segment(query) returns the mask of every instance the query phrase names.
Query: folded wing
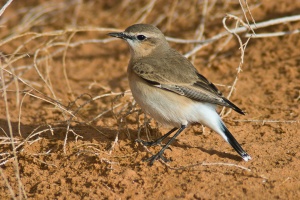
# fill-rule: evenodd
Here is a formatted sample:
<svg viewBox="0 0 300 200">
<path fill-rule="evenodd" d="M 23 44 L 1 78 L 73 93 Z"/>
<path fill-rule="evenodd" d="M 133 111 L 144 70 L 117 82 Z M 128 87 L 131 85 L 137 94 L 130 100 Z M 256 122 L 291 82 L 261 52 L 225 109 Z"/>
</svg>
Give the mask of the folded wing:
<svg viewBox="0 0 300 200">
<path fill-rule="evenodd" d="M 195 71 L 195 75 L 186 80 L 181 83 L 178 78 L 176 81 L 176 84 L 174 80 L 170 80 L 166 77 L 161 74 L 163 73 L 156 73 L 155 68 L 148 64 L 142 63 L 134 66 L 133 71 L 140 77 L 146 81 L 153 86 L 156 87 L 173 92 L 179 95 L 184 96 L 193 100 L 202 102 L 206 102 L 219 105 L 224 106 L 231 108 L 241 114 L 245 113 L 239 108 L 223 96 L 222 94 L 213 83 L 209 82 L 205 77 Z"/>
</svg>

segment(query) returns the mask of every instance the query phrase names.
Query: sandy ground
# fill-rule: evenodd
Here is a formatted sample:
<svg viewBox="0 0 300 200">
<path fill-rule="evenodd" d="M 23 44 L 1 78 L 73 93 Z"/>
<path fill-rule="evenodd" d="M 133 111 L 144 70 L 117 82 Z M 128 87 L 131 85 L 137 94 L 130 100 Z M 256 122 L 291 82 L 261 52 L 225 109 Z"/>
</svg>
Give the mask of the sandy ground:
<svg viewBox="0 0 300 200">
<path fill-rule="evenodd" d="M 134 139 L 153 140 L 168 131 L 138 112 L 139 108 L 133 105 L 129 89 L 126 73 L 126 68 L 130 54 L 125 42 L 111 39 L 105 34 L 114 29 L 122 29 L 137 22 L 155 23 L 167 36 L 184 39 L 194 39 L 197 28 L 205 15 L 205 28 L 201 40 L 210 38 L 224 31 L 221 19 L 228 13 L 244 18 L 239 3 L 232 1 L 217 1 L 215 5 L 209 0 L 207 13 L 202 15 L 203 1 L 108 1 L 54 1 L 30 0 L 13 2 L 0 18 L 0 37 L 1 64 L 7 71 L 2 71 L 5 84 L 5 95 L 1 81 L 0 117 L 1 137 L 1 161 L 0 200 L 21 197 L 32 199 L 300 199 L 300 139 L 299 135 L 300 69 L 300 33 L 278 37 L 252 38 L 247 46 L 241 71 L 230 100 L 247 112 L 245 116 L 227 110 L 223 119 L 233 134 L 253 159 L 245 163 L 219 135 L 200 125 L 190 127 L 180 135 L 164 155 L 173 161 L 166 163 L 157 160 L 152 167 L 142 160 L 159 151 L 160 147 L 144 147 Z M 204 47 L 191 58 L 198 70 L 216 85 L 227 96 L 236 77 L 241 55 L 238 42 L 234 36 L 224 47 L 225 37 Z M 300 14 L 300 1 L 275 1 L 263 0 L 248 2 L 255 22 Z M 255 33 L 269 33 L 299 29 L 300 21 L 285 23 L 260 29 Z M 183 53 L 189 52 L 195 44 L 181 44 L 170 42 L 172 47 Z M 17 155 L 13 154 L 8 121 L 11 125 Z M 228 26 L 234 27 L 235 20 L 228 20 Z M 96 27 L 112 28 L 110 30 L 101 30 Z"/>
</svg>

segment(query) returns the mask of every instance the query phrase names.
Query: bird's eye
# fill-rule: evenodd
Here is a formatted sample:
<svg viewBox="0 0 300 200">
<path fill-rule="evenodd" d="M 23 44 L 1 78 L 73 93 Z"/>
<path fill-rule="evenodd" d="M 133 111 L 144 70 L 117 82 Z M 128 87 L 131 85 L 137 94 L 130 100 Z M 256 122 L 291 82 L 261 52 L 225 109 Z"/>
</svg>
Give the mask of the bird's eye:
<svg viewBox="0 0 300 200">
<path fill-rule="evenodd" d="M 138 40 L 142 41 L 146 39 L 146 36 L 142 35 L 138 35 L 137 38 Z"/>
</svg>

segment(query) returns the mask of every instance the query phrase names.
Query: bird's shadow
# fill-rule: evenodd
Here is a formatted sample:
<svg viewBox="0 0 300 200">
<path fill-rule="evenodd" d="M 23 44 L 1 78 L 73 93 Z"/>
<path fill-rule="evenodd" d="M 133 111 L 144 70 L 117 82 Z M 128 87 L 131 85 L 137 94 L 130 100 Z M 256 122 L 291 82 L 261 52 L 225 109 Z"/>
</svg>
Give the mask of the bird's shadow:
<svg viewBox="0 0 300 200">
<path fill-rule="evenodd" d="M 240 161 L 243 159 L 240 156 L 229 153 L 222 152 L 212 149 L 208 149 L 201 147 L 197 146 L 199 147 L 192 146 L 178 142 L 178 140 L 174 140 L 174 142 L 169 146 L 168 150 L 172 151 L 172 146 L 174 146 L 182 148 L 183 150 L 189 148 L 195 148 L 200 150 L 201 151 L 210 155 L 216 155 L 221 158 L 226 158 L 231 159 L 236 161 Z M 165 139 L 163 143 L 162 141 L 161 147 L 162 146 L 166 143 L 165 142 L 169 140 L 170 139 L 169 137 Z"/>
<path fill-rule="evenodd" d="M 202 147 L 196 147 L 196 148 L 201 150 L 202 151 L 211 155 L 216 155 L 222 158 L 226 158 L 231 159 L 237 161 L 242 161 L 243 159 L 239 156 L 229 153 L 221 152 L 216 150 L 210 149 L 209 150 Z"/>
</svg>

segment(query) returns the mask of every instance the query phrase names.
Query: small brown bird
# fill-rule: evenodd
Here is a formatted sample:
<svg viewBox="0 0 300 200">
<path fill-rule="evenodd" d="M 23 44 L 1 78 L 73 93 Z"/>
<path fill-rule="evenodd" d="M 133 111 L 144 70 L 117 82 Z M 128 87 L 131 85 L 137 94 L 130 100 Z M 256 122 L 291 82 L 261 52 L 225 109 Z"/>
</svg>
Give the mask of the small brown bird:
<svg viewBox="0 0 300 200">
<path fill-rule="evenodd" d="M 222 136 L 236 151 L 245 161 L 252 159 L 243 149 L 226 127 L 216 111 L 216 106 L 219 105 L 231 108 L 240 114 L 244 114 L 243 111 L 223 96 L 213 83 L 210 82 L 196 70 L 189 60 L 170 47 L 163 34 L 157 27 L 147 24 L 137 24 L 129 27 L 123 32 L 108 33 L 111 36 L 123 39 L 130 45 L 131 57 L 127 70 L 130 87 L 133 96 L 143 111 L 147 113 L 156 120 L 164 125 L 175 127 L 157 140 L 152 142 L 140 141 L 145 145 L 151 146 L 159 144 L 167 137 L 177 130 L 175 134 L 162 148 L 159 152 L 148 159 L 151 166 L 154 161 L 160 158 L 167 162 L 167 160 L 163 155 L 164 152 L 172 142 L 188 125 L 199 122 L 204 125 L 210 128 Z"/>
</svg>

